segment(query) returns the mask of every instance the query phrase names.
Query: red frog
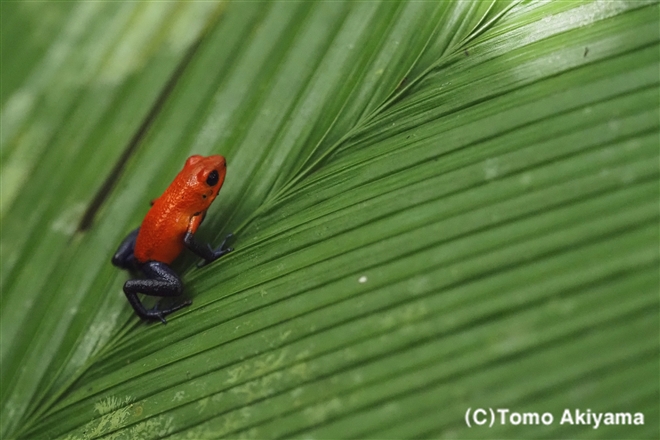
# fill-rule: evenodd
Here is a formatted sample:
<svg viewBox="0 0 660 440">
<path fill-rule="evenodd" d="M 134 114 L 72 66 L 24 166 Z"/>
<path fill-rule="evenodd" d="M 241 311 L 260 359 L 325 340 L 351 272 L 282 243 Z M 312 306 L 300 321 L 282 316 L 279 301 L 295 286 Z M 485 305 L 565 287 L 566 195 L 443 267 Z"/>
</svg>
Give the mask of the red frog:
<svg viewBox="0 0 660 440">
<path fill-rule="evenodd" d="M 207 210 L 216 197 L 223 184 L 226 173 L 226 162 L 223 156 L 217 155 L 207 156 L 194 155 L 188 158 L 183 168 L 160 197 L 154 200 L 140 227 L 127 235 L 111 260 L 114 265 L 123 269 L 141 271 L 146 278 L 128 280 L 124 286 L 124 292 L 137 315 L 146 320 L 159 320 L 165 325 L 165 316 L 193 303 L 189 300 L 165 309 L 159 309 L 157 305 L 147 310 L 138 298 L 137 293 L 156 296 L 180 296 L 183 290 L 183 283 L 177 274 L 169 266 L 186 247 L 204 259 L 198 266 L 203 266 L 233 250 L 224 247 L 231 235 L 230 233 L 218 248 L 214 249 L 208 244 L 201 244 L 194 239 L 194 235 L 205 216 Z"/>
</svg>

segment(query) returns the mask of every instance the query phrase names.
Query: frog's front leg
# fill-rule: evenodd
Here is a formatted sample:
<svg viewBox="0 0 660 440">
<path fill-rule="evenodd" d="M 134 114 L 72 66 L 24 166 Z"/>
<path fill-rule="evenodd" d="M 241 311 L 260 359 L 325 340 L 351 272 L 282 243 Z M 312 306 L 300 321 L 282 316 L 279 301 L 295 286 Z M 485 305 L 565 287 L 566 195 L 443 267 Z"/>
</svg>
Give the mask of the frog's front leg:
<svg viewBox="0 0 660 440">
<path fill-rule="evenodd" d="M 139 230 L 139 227 L 129 233 L 119 246 L 112 259 L 112 264 L 123 269 L 130 270 L 136 269 L 136 261 L 134 255 L 135 244 Z"/>
<path fill-rule="evenodd" d="M 211 262 L 232 251 L 233 251 L 233 248 L 225 247 L 227 243 L 233 236 L 231 233 L 226 236 L 221 245 L 214 249 L 208 244 L 203 245 L 197 242 L 194 238 L 194 234 L 189 231 L 184 235 L 184 243 L 189 249 L 205 260 L 197 264 L 198 267 L 202 267 Z"/>
<path fill-rule="evenodd" d="M 155 296 L 180 296 L 183 290 L 183 285 L 177 274 L 165 263 L 155 261 L 151 261 L 142 265 L 141 269 L 147 279 L 138 279 L 128 280 L 124 285 L 124 290 L 129 302 L 136 312 L 142 319 L 149 320 L 159 320 L 164 324 L 166 324 L 165 316 L 193 303 L 189 300 L 165 309 L 158 309 L 158 304 L 151 309 L 146 309 L 137 296 L 138 293 Z"/>
</svg>

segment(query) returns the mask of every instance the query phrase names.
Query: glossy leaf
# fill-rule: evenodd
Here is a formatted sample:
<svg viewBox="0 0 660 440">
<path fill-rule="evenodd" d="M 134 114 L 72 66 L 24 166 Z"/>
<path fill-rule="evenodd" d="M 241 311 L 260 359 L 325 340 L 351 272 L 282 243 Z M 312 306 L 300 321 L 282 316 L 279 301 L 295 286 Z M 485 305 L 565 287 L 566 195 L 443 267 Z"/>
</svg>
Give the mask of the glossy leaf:
<svg viewBox="0 0 660 440">
<path fill-rule="evenodd" d="M 148 438 L 289 437 L 654 438 L 659 435 L 658 237 L 659 19 L 657 2 L 492 2 L 55 3 L 44 16 L 31 3 L 3 3 L 3 80 L 2 162 L 1 433 L 6 438 Z M 229 165 L 226 183 L 198 235 L 216 244 L 230 231 L 236 233 L 235 252 L 200 270 L 190 255 L 175 263 L 194 305 L 171 316 L 167 325 L 139 323 L 120 291 L 127 275 L 108 264 L 110 255 L 176 173 L 188 154 L 225 154 Z M 553 414 L 552 424 L 467 427 L 464 416 L 469 407 Z M 560 423 L 564 410 L 644 413 L 644 425 L 589 426 Z M 27 37 L 20 23 L 34 23 L 42 32 Z"/>
</svg>

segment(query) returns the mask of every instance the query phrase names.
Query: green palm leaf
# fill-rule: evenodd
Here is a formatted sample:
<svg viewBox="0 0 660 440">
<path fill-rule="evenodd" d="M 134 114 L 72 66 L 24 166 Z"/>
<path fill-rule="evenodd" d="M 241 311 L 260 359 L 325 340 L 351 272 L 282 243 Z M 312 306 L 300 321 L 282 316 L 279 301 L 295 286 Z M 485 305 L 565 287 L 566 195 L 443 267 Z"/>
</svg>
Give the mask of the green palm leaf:
<svg viewBox="0 0 660 440">
<path fill-rule="evenodd" d="M 654 438 L 659 435 L 658 236 L 659 19 L 657 2 L 495 2 L 54 3 L 2 3 L 2 163 L 1 430 L 2 438 L 433 437 L 547 437 Z M 162 192 L 187 156 L 194 154 L 225 154 L 229 164 L 226 184 L 199 233 L 214 244 L 231 230 L 237 235 L 236 251 L 200 271 L 190 255 L 175 263 L 194 305 L 171 316 L 167 326 L 138 322 L 120 291 L 127 275 L 109 265 L 109 258 L 125 234 L 139 223 L 152 199 Z M 464 424 L 468 407 L 553 414 L 549 425 L 498 423 L 491 429 Z M 560 422 L 564 410 L 643 413 L 644 425 L 578 425 Z"/>
</svg>

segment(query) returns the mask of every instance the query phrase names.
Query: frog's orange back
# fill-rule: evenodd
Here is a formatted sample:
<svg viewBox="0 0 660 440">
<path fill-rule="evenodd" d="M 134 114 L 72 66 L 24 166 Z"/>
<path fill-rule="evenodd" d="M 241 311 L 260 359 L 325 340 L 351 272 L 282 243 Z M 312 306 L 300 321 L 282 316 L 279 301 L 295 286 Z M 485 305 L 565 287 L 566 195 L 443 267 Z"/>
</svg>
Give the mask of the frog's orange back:
<svg viewBox="0 0 660 440">
<path fill-rule="evenodd" d="M 216 197 L 224 181 L 226 170 L 226 163 L 224 157 L 217 155 L 205 157 L 197 155 L 189 157 L 183 168 L 162 195 L 154 201 L 153 205 L 145 217 L 140 228 L 135 244 L 134 255 L 138 262 L 157 261 L 169 264 L 184 250 L 184 235 L 189 231 L 194 234 L 202 220 L 208 208 Z"/>
</svg>

